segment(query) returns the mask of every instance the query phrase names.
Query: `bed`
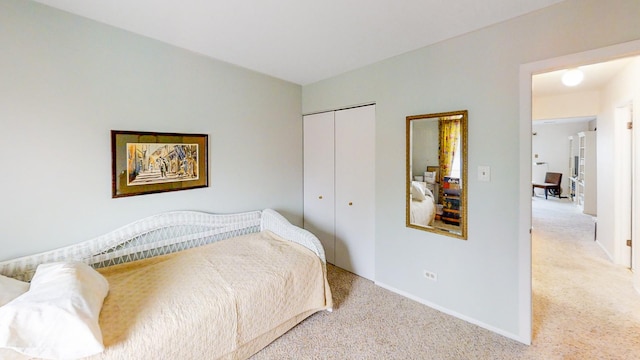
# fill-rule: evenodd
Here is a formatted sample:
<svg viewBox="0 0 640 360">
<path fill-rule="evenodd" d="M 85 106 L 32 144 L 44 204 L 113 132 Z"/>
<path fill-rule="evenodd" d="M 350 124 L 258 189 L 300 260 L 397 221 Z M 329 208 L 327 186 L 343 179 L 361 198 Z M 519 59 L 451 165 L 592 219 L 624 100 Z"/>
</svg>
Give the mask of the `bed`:
<svg viewBox="0 0 640 360">
<path fill-rule="evenodd" d="M 436 214 L 436 208 L 433 193 L 427 188 L 423 186 L 420 182 L 412 181 L 410 195 L 411 199 L 410 206 L 410 223 L 416 225 L 425 226 L 431 226 Z"/>
<path fill-rule="evenodd" d="M 32 281 L 29 290 L 0 307 L 0 321 L 6 308 L 18 308 L 30 294 L 43 288 L 45 268 L 73 264 L 77 267 L 82 279 L 93 276 L 106 279 L 108 293 L 97 309 L 96 320 L 100 329 L 93 329 L 95 337 L 103 341 L 103 351 L 91 354 L 87 359 L 246 359 L 309 316 L 319 311 L 332 309 L 331 292 L 327 281 L 324 251 L 318 239 L 307 231 L 294 226 L 275 211 L 268 209 L 238 214 L 218 215 L 195 212 L 174 212 L 161 214 L 144 219 L 92 240 L 57 250 L 0 263 L 0 272 L 6 281 Z M 81 347 L 92 341 L 79 341 L 80 337 L 40 331 L 31 318 L 25 330 L 37 344 L 32 347 L 53 346 Z M 20 347 L 7 347 L 3 342 L 0 352 L 0 359 L 26 359 L 41 357 L 19 353 Z M 44 353 L 43 358 L 68 358 L 75 353 L 58 349 Z M 7 325 L 0 322 L 0 341 L 8 337 Z M 52 345 L 39 340 L 59 337 L 60 343 Z M 100 280 L 92 280 L 88 285 L 100 287 Z M 68 289 L 79 288 L 75 284 Z"/>
</svg>

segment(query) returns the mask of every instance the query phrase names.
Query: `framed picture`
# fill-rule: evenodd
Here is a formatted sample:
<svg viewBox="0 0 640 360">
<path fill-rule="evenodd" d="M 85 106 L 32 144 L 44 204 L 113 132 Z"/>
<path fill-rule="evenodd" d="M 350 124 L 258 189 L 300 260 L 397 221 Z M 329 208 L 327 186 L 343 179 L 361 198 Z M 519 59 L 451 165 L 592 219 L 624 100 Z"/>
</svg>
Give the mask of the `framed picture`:
<svg viewBox="0 0 640 360">
<path fill-rule="evenodd" d="M 112 161 L 112 198 L 207 187 L 208 183 L 208 134 L 189 134 L 128 131 L 111 130 Z"/>
</svg>

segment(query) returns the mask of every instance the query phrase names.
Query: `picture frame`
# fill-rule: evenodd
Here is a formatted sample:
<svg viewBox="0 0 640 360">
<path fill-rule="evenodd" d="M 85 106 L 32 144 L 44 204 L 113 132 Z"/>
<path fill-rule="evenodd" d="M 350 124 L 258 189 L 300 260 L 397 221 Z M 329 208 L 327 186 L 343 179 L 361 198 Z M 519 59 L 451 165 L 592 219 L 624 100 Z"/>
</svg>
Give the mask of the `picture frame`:
<svg viewBox="0 0 640 360">
<path fill-rule="evenodd" d="M 137 131 L 111 130 L 112 174 L 112 198 L 124 197 L 162 192 L 175 191 L 208 187 L 208 134 L 172 133 Z"/>
</svg>

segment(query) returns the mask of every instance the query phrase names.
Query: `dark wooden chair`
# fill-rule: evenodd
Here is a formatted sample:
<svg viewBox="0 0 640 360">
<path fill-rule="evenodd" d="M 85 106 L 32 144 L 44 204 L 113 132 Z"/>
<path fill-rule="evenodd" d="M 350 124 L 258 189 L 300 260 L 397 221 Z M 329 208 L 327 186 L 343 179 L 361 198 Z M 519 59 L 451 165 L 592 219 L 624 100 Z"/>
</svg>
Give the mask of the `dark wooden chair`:
<svg viewBox="0 0 640 360">
<path fill-rule="evenodd" d="M 535 195 L 535 188 L 543 188 L 545 192 L 545 199 L 547 199 L 549 192 L 553 196 L 557 196 L 558 198 L 562 198 L 561 193 L 561 187 L 562 173 L 550 172 L 545 173 L 545 179 L 543 183 L 539 183 L 533 182 L 532 195 Z"/>
</svg>

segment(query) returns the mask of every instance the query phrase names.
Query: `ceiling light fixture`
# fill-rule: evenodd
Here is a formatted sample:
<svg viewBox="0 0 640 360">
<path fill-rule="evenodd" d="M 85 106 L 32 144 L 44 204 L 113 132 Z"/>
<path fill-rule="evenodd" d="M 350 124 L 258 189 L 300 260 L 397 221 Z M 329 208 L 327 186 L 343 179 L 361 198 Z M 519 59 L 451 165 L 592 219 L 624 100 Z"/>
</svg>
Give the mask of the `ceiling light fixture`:
<svg viewBox="0 0 640 360">
<path fill-rule="evenodd" d="M 571 87 L 575 86 L 579 84 L 583 81 L 584 77 L 584 73 L 580 70 L 576 68 L 572 69 L 570 69 L 565 72 L 562 76 L 562 83 L 566 86 Z"/>
</svg>

